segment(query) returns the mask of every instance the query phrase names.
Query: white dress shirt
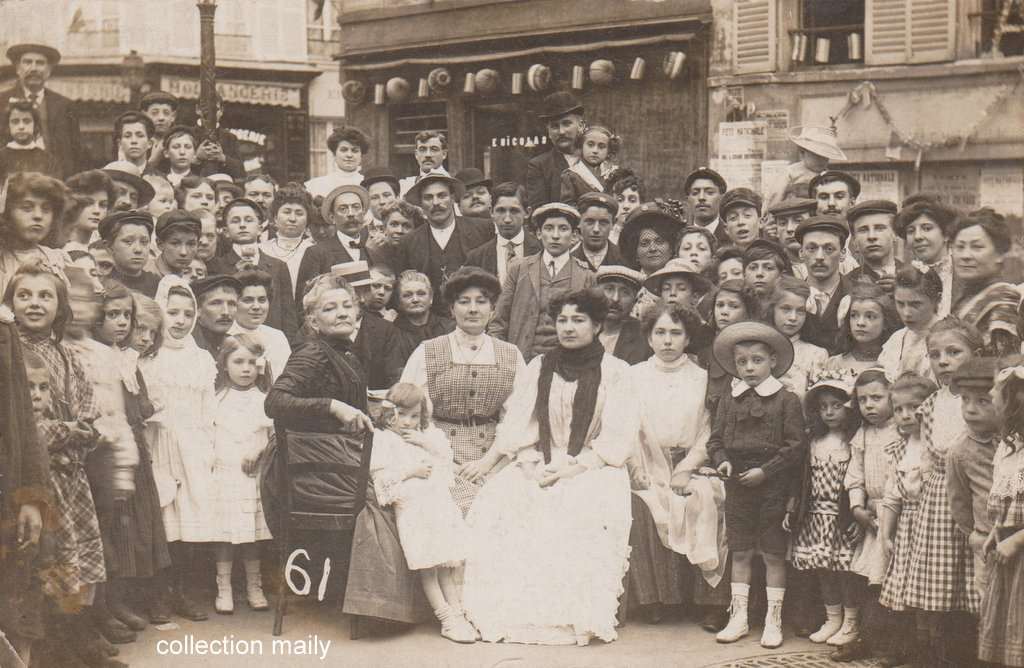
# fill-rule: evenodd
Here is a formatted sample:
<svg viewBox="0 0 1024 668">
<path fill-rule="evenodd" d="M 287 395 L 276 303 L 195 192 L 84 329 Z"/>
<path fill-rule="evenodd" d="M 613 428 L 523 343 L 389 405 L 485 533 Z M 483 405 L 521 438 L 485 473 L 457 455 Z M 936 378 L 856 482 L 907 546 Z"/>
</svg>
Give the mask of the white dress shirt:
<svg viewBox="0 0 1024 668">
<path fill-rule="evenodd" d="M 566 252 L 557 257 L 554 257 L 549 254 L 547 250 L 544 250 L 542 254 L 542 261 L 544 266 L 549 272 L 551 278 L 554 279 L 571 259 L 570 253 Z M 552 262 L 554 265 L 554 271 L 552 272 L 551 268 Z"/>
<path fill-rule="evenodd" d="M 430 231 L 435 241 L 442 250 L 446 249 L 447 246 L 455 229 L 455 219 L 453 217 L 449 225 L 443 228 L 438 228 L 431 225 L 430 227 Z"/>
<path fill-rule="evenodd" d="M 524 255 L 524 250 L 525 232 L 521 229 L 511 240 L 498 235 L 497 240 L 497 273 L 500 282 L 503 286 L 507 275 L 509 262 L 508 249 L 510 245 L 513 247 L 516 259 L 521 259 Z"/>
<path fill-rule="evenodd" d="M 353 261 L 357 261 L 362 259 L 362 250 L 358 245 L 360 241 L 358 237 L 352 237 L 338 231 L 337 236 L 341 244 L 349 254 Z"/>
</svg>

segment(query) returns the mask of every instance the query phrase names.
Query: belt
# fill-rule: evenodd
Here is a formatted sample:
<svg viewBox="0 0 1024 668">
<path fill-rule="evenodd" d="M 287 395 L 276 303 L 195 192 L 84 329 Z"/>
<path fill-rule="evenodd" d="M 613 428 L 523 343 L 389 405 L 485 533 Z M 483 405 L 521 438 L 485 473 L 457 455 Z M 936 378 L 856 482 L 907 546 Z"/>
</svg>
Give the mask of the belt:
<svg viewBox="0 0 1024 668">
<path fill-rule="evenodd" d="M 435 416 L 435 420 L 463 427 L 468 427 L 473 428 L 490 424 L 495 424 L 499 421 L 496 418 L 488 416 L 474 416 L 464 419 L 452 419 Z"/>
</svg>

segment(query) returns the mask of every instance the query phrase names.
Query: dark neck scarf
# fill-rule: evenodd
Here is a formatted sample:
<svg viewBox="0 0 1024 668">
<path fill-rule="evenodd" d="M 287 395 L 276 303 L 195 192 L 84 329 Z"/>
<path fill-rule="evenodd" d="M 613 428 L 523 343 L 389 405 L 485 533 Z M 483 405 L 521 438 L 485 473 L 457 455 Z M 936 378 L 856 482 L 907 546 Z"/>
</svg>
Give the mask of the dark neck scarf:
<svg viewBox="0 0 1024 668">
<path fill-rule="evenodd" d="M 539 449 L 543 452 L 545 464 L 551 461 L 551 432 L 549 410 L 549 401 L 553 374 L 558 373 L 566 382 L 578 382 L 573 400 L 568 451 L 570 456 L 576 456 L 581 452 L 587 433 L 595 412 L 598 390 L 601 379 L 601 361 L 605 352 L 599 340 L 595 338 L 591 343 L 581 348 L 569 349 L 559 346 L 542 357 L 535 408 L 539 424 Z"/>
</svg>

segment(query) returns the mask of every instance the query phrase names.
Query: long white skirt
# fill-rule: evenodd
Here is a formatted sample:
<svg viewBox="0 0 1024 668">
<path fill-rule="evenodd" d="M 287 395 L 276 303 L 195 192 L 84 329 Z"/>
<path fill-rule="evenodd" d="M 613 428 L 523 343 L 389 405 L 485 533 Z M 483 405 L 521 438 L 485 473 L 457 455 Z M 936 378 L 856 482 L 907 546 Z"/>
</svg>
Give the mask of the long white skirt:
<svg viewBox="0 0 1024 668">
<path fill-rule="evenodd" d="M 545 489 L 526 477 L 519 465 L 510 465 L 488 480 L 473 503 L 468 516 L 470 546 L 465 575 L 464 598 L 466 612 L 485 640 L 537 644 L 584 644 L 594 637 L 610 642 L 616 638 L 617 611 L 628 562 L 631 507 L 629 482 L 626 470 L 608 467 L 587 471 Z"/>
</svg>

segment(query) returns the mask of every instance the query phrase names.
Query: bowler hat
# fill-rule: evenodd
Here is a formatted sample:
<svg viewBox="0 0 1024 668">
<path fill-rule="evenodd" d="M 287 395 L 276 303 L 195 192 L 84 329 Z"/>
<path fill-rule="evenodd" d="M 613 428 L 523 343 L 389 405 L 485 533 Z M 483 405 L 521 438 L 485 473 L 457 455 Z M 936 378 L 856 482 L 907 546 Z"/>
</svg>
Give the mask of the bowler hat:
<svg viewBox="0 0 1024 668">
<path fill-rule="evenodd" d="M 690 173 L 686 178 L 684 182 L 684 192 L 689 193 L 693 183 L 699 179 L 705 179 L 710 180 L 715 183 L 719 190 L 724 194 L 727 190 L 727 184 L 724 178 L 716 171 L 707 167 L 701 166 Z"/>
<path fill-rule="evenodd" d="M 776 216 L 783 215 L 789 215 L 803 212 L 814 213 L 817 207 L 817 203 L 815 199 L 796 197 L 791 197 L 781 201 L 769 208 L 768 212 Z"/>
<path fill-rule="evenodd" d="M 602 207 L 609 211 L 613 217 L 617 215 L 619 207 L 616 198 L 604 192 L 596 191 L 593 191 L 582 194 L 576 201 L 576 208 L 582 213 L 588 208 L 594 206 Z"/>
<path fill-rule="evenodd" d="M 845 182 L 848 186 L 851 198 L 856 199 L 859 195 L 861 191 L 861 184 L 857 179 L 847 172 L 836 170 L 826 170 L 816 175 L 809 181 L 808 192 L 814 195 L 817 187 L 821 184 L 838 180 Z"/>
<path fill-rule="evenodd" d="M 688 279 L 697 292 L 704 293 L 708 292 L 712 286 L 711 282 L 698 271 L 689 261 L 679 258 L 675 258 L 670 260 L 660 269 L 651 274 L 644 283 L 644 287 L 656 296 L 660 294 L 663 279 L 669 276 L 682 276 Z"/>
<path fill-rule="evenodd" d="M 370 185 L 380 182 L 385 182 L 392 186 L 395 195 L 399 195 L 400 189 L 399 180 L 389 168 L 385 167 L 374 167 L 365 172 L 363 180 L 360 185 L 365 189 L 369 189 Z"/>
<path fill-rule="evenodd" d="M 736 206 L 747 206 L 756 209 L 760 216 L 763 201 L 760 195 L 749 188 L 743 187 L 739 187 L 728 191 L 722 196 L 719 202 L 719 211 L 721 216 L 724 217 L 728 210 Z"/>
<path fill-rule="evenodd" d="M 565 91 L 557 91 L 545 97 L 543 103 L 543 111 L 537 115 L 543 120 L 547 120 L 556 119 L 569 114 L 583 114 L 584 108 L 582 104 L 572 93 Z"/>
<path fill-rule="evenodd" d="M 135 188 L 138 194 L 138 206 L 145 206 L 155 197 L 155 190 L 153 186 L 139 176 L 137 166 L 127 161 L 113 161 L 101 169 L 114 181 L 119 181 Z"/>
<path fill-rule="evenodd" d="M 815 126 L 796 126 L 789 129 L 789 139 L 799 147 L 830 160 L 841 161 L 848 160 L 838 144 L 835 129 Z"/>
<path fill-rule="evenodd" d="M 568 219 L 573 229 L 578 227 L 580 219 L 580 214 L 577 209 L 567 204 L 560 202 L 551 202 L 540 206 L 532 212 L 530 220 L 533 228 L 539 230 L 545 221 L 549 218 L 555 216 L 562 216 Z"/>
<path fill-rule="evenodd" d="M 712 347 L 714 357 L 721 367 L 734 377 L 739 377 L 733 351 L 735 345 L 748 342 L 760 342 L 772 349 L 778 359 L 771 372 L 777 377 L 785 374 L 793 363 L 794 351 L 791 341 L 777 329 L 765 323 L 754 321 L 741 321 L 727 326 L 715 337 Z"/>
<path fill-rule="evenodd" d="M 190 286 L 197 300 L 203 295 L 217 288 L 224 287 L 233 288 L 236 292 L 241 293 L 242 288 L 240 283 L 237 278 L 229 274 L 222 274 L 204 277 L 191 282 Z"/>
<path fill-rule="evenodd" d="M 835 234 L 840 237 L 843 246 L 849 236 L 849 227 L 845 219 L 836 215 L 817 215 L 809 218 L 801 222 L 798 226 L 794 235 L 797 241 L 802 243 L 804 237 L 808 232 L 815 231 L 825 231 Z"/>
<path fill-rule="evenodd" d="M 108 215 L 99 222 L 97 229 L 98 234 L 103 241 L 109 244 L 113 239 L 120 227 L 126 224 L 131 224 L 143 226 L 152 234 L 154 227 L 153 219 L 151 215 L 144 211 L 132 210 L 120 211 Z"/>
<path fill-rule="evenodd" d="M 452 194 L 455 199 L 461 199 L 465 189 L 462 182 L 448 175 L 438 171 L 432 171 L 421 176 L 410 188 L 405 197 L 406 201 L 417 206 L 422 206 L 422 189 L 427 185 L 434 182 L 442 182 L 447 184 Z"/>
<path fill-rule="evenodd" d="M 596 277 L 596 283 L 599 284 L 616 281 L 626 283 L 632 286 L 635 290 L 639 290 L 643 283 L 643 276 L 641 272 L 622 265 L 603 265 L 597 268 Z"/>
<path fill-rule="evenodd" d="M 150 105 L 157 104 L 168 104 L 172 109 L 177 110 L 179 102 L 177 97 L 165 91 L 158 90 L 149 92 L 142 97 L 139 103 L 139 111 L 145 111 Z"/>
<path fill-rule="evenodd" d="M 636 254 L 640 233 L 645 229 L 652 229 L 674 246 L 682 229 L 682 223 L 676 218 L 652 201 L 641 205 L 632 211 L 627 218 L 621 231 L 619 239 L 619 246 L 625 260 L 631 263 L 636 262 Z"/>
<path fill-rule="evenodd" d="M 179 209 L 175 209 L 164 213 L 158 218 L 155 229 L 155 234 L 158 239 L 164 239 L 171 231 L 180 230 L 194 233 L 199 238 L 202 226 L 200 219 L 194 213 L 184 211 Z"/>
<path fill-rule="evenodd" d="M 847 221 L 852 226 L 857 219 L 865 215 L 874 214 L 887 214 L 893 216 L 897 214 L 898 207 L 895 202 L 881 199 L 873 199 L 858 203 L 847 210 L 846 213 Z"/>
<path fill-rule="evenodd" d="M 479 185 L 484 185 L 490 190 L 493 186 L 493 181 L 485 176 L 482 171 L 473 167 L 462 169 L 454 176 L 467 189 Z"/>
<path fill-rule="evenodd" d="M 325 221 L 333 221 L 333 209 L 336 198 L 341 195 L 347 193 L 354 193 L 358 195 L 364 211 L 368 210 L 369 206 L 369 197 L 366 189 L 357 185 L 347 184 L 338 186 L 333 189 L 324 197 L 320 207 L 320 212 Z"/>
<path fill-rule="evenodd" d="M 12 45 L 8 48 L 6 54 L 11 63 L 16 65 L 23 54 L 31 52 L 40 53 L 47 59 L 51 66 L 55 66 L 61 61 L 61 53 L 55 48 L 47 45 L 36 43 L 21 43 Z"/>
</svg>

